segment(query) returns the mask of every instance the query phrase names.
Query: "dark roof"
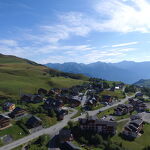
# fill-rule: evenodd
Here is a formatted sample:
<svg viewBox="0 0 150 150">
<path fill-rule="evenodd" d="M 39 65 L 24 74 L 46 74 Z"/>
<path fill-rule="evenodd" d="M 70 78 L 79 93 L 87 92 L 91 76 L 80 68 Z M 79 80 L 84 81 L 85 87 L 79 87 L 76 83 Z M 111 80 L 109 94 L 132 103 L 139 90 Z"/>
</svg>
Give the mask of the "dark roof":
<svg viewBox="0 0 150 150">
<path fill-rule="evenodd" d="M 68 142 L 64 142 L 63 145 L 64 150 L 81 150 L 80 148 L 76 146 L 72 143 L 67 141 Z M 67 149 L 65 149 L 65 148 L 66 148 Z"/>
<path fill-rule="evenodd" d="M 36 127 L 42 124 L 42 120 L 39 118 L 35 116 L 33 116 L 29 118 L 27 122 L 27 125 L 31 127 Z"/>
<path fill-rule="evenodd" d="M 139 126 L 139 125 L 143 123 L 143 120 L 141 119 L 136 119 L 138 120 L 134 120 L 130 122 L 130 124 L 134 124 Z"/>
<path fill-rule="evenodd" d="M 112 97 L 109 95 L 103 95 L 104 100 L 105 99 L 110 98 Z"/>
<path fill-rule="evenodd" d="M 25 110 L 19 107 L 17 107 L 13 110 L 13 113 L 15 113 L 23 110 Z"/>
<path fill-rule="evenodd" d="M 67 129 L 63 129 L 59 131 L 59 137 L 66 138 L 66 137 L 70 137 L 71 135 L 71 130 Z"/>
<path fill-rule="evenodd" d="M 135 97 L 136 96 L 143 96 L 143 93 L 136 93 Z"/>
<path fill-rule="evenodd" d="M 4 119 L 9 119 L 9 117 L 2 115 L 0 115 L 0 120 L 6 118 Z"/>
<path fill-rule="evenodd" d="M 9 107 L 14 104 L 10 102 L 7 102 L 5 103 L 4 104 L 5 107 Z"/>
</svg>

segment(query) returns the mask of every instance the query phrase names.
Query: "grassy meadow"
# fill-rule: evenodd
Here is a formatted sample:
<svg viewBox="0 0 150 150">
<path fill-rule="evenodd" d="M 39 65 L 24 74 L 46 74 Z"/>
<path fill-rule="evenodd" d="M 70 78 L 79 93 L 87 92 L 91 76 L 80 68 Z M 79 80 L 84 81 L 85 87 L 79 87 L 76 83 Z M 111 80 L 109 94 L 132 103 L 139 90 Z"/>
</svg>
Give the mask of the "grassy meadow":
<svg viewBox="0 0 150 150">
<path fill-rule="evenodd" d="M 24 59 L 18 58 L 14 56 L 10 56 L 0 55 L 0 97 L 3 98 L 8 97 L 18 98 L 21 92 L 22 93 L 36 93 L 38 88 L 44 88 L 48 90 L 49 89 L 53 87 L 66 88 L 70 87 L 74 85 L 78 85 L 84 83 L 85 81 L 81 76 L 81 79 L 74 79 L 64 76 L 59 76 L 57 75 L 59 72 L 41 65 L 35 63 L 31 61 Z"/>
</svg>

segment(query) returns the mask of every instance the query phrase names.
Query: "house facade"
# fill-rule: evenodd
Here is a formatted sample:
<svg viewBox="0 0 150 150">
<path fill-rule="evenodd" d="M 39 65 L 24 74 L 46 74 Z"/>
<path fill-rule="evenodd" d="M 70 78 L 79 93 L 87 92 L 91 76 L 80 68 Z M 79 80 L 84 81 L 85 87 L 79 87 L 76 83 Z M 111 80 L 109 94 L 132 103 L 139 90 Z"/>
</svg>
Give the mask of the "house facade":
<svg viewBox="0 0 150 150">
<path fill-rule="evenodd" d="M 133 120 L 131 121 L 124 127 L 123 134 L 124 135 L 130 138 L 134 138 L 138 137 L 143 128 L 143 120 L 141 119 L 136 119 L 138 120 Z"/>
<path fill-rule="evenodd" d="M 130 104 L 121 104 L 117 106 L 118 107 L 114 109 L 114 114 L 119 116 L 124 115 L 133 111 L 134 109 L 132 105 Z"/>
<path fill-rule="evenodd" d="M 0 130 L 1 130 L 5 129 L 9 127 L 11 123 L 10 122 L 10 118 L 3 115 L 0 115 Z"/>
<path fill-rule="evenodd" d="M 146 104 L 142 101 L 137 99 L 129 99 L 129 103 L 132 105 L 133 105 L 134 108 L 138 111 L 145 111 L 147 108 Z"/>
<path fill-rule="evenodd" d="M 13 111 L 15 108 L 15 104 L 9 102 L 5 102 L 7 103 L 4 103 L 3 108 L 3 110 L 8 111 Z"/>
<path fill-rule="evenodd" d="M 89 118 L 79 119 L 79 122 L 81 130 L 89 130 L 97 133 L 106 134 L 114 135 L 116 132 L 116 130 L 117 122 L 103 119 L 99 119 L 94 117 L 87 117 Z"/>
<path fill-rule="evenodd" d="M 26 125 L 29 129 L 38 127 L 42 125 L 42 120 L 39 118 L 35 116 L 33 116 L 29 118 L 26 124 Z"/>
<path fill-rule="evenodd" d="M 10 117 L 15 118 L 23 116 L 27 113 L 26 110 L 23 109 L 19 107 L 16 107 L 9 115 Z"/>
<path fill-rule="evenodd" d="M 111 103 L 113 99 L 111 96 L 107 95 L 103 95 L 102 98 L 103 103 L 104 102 Z"/>
</svg>

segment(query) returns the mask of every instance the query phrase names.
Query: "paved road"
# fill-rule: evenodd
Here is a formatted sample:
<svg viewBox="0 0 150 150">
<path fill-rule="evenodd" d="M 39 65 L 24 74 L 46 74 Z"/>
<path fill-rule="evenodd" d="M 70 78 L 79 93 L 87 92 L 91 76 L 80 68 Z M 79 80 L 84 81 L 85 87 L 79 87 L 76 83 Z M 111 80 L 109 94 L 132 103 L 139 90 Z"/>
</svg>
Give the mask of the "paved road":
<svg viewBox="0 0 150 150">
<path fill-rule="evenodd" d="M 81 106 L 83 107 L 85 104 L 87 99 L 87 95 L 88 89 L 84 94 L 83 98 L 82 96 Z"/>
<path fill-rule="evenodd" d="M 127 97 L 121 100 L 121 101 L 116 103 L 112 105 L 108 105 L 99 109 L 92 111 L 87 111 L 90 116 L 93 116 L 97 114 L 98 113 L 100 112 L 98 111 L 104 111 L 110 108 L 112 108 L 118 105 L 119 104 L 123 104 L 128 101 L 129 97 L 130 98 L 134 96 L 125 96 Z M 72 119 L 72 121 L 76 121 L 80 118 L 85 118 L 86 116 L 86 114 L 84 114 L 76 118 Z"/>
<path fill-rule="evenodd" d="M 69 114 L 70 115 L 65 116 L 65 119 L 53 126 L 49 128 L 43 129 L 30 135 L 18 140 L 11 143 L 0 148 L 0 150 L 10 150 L 18 146 L 28 142 L 44 134 L 49 134 L 53 136 L 61 129 L 65 126 L 66 126 L 69 120 L 71 120 L 71 117 L 75 115 L 77 112 L 77 110 L 74 110 L 73 113 Z M 131 96 L 127 96 L 126 98 L 121 100 L 121 101 L 110 106 L 109 105 L 105 107 L 101 108 L 97 110 L 92 111 L 88 111 L 89 115 L 96 115 L 99 111 L 103 111 L 116 106 L 119 104 L 122 104 L 126 102 L 127 100 L 128 102 L 128 98 L 131 98 Z M 84 114 L 76 118 L 72 119 L 72 121 L 78 121 L 79 118 L 85 118 L 86 116 L 86 114 Z"/>
<path fill-rule="evenodd" d="M 144 121 L 148 123 L 150 123 L 150 113 L 144 112 L 140 113 L 137 113 L 142 117 L 143 121 Z"/>
</svg>

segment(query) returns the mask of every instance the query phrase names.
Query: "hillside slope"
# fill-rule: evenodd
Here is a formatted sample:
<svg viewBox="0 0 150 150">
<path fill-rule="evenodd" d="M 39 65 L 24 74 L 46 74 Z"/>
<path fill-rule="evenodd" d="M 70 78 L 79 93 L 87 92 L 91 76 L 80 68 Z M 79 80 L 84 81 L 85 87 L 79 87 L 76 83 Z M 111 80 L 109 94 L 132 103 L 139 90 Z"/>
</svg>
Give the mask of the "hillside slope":
<svg viewBox="0 0 150 150">
<path fill-rule="evenodd" d="M 146 87 L 150 88 L 150 79 L 145 79 L 147 80 L 142 79 L 140 80 L 135 83 L 134 84 L 134 85 Z"/>
<path fill-rule="evenodd" d="M 52 87 L 69 87 L 74 85 L 81 84 L 87 80 L 88 78 L 82 75 L 78 74 L 70 74 L 54 70 L 47 67 L 28 60 L 20 58 L 13 56 L 9 56 L 0 54 L 0 99 L 11 97 L 17 98 L 20 94 L 21 93 L 32 93 L 36 92 L 38 88 L 44 88 L 48 89 Z"/>
</svg>

